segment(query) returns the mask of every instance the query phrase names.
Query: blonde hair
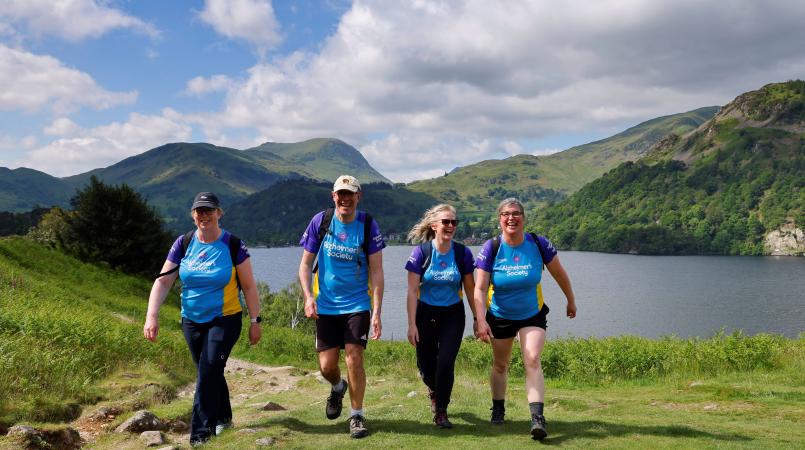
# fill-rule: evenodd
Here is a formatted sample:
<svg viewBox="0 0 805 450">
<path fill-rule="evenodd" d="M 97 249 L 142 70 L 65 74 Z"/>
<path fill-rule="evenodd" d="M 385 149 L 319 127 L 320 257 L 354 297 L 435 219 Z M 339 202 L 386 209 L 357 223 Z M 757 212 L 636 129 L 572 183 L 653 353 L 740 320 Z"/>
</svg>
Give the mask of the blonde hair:
<svg viewBox="0 0 805 450">
<path fill-rule="evenodd" d="M 421 219 L 412 227 L 407 236 L 408 241 L 414 244 L 429 241 L 435 237 L 435 231 L 431 228 L 431 224 L 439 219 L 436 217 L 441 213 L 447 211 L 456 216 L 456 211 L 454 207 L 448 204 L 438 204 L 425 211 Z"/>
</svg>

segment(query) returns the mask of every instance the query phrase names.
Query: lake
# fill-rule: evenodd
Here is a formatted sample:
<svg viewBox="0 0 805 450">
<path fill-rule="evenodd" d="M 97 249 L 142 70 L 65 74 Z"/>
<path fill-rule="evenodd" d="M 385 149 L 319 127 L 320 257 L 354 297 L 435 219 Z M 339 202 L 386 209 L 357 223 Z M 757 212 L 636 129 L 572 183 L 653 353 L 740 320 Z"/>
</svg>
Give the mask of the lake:
<svg viewBox="0 0 805 450">
<path fill-rule="evenodd" d="M 553 337 L 601 337 L 623 335 L 635 335 L 653 338 L 669 335 L 709 337 L 723 328 L 727 331 L 742 330 L 747 334 L 774 333 L 794 338 L 805 329 L 805 257 L 663 256 L 625 255 L 564 251 L 559 256 L 569 274 L 576 294 L 578 316 L 569 320 L 564 313 L 565 299 L 560 289 L 546 271 L 542 290 L 551 311 L 548 317 L 548 334 Z M 385 291 L 382 314 L 384 339 L 402 340 L 406 338 L 407 324 L 405 301 L 407 276 L 404 266 L 412 248 L 407 246 L 391 246 L 384 249 Z M 256 279 L 268 283 L 272 290 L 278 290 L 297 280 L 297 271 L 302 249 L 295 248 L 250 248 Z M 471 316 L 467 308 L 468 319 L 465 334 L 472 333 Z M 479 248 L 471 247 L 475 255 Z"/>
</svg>

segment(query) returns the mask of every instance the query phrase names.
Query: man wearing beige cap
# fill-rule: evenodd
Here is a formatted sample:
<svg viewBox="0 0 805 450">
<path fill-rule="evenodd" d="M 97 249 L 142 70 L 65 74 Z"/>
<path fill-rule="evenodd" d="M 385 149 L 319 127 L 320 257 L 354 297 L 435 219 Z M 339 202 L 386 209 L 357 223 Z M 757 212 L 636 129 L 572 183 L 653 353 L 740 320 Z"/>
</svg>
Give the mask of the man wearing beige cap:
<svg viewBox="0 0 805 450">
<path fill-rule="evenodd" d="M 350 434 L 354 439 L 368 435 L 363 408 L 366 379 L 363 364 L 363 355 L 372 327 L 372 339 L 379 339 L 381 334 L 381 308 L 384 286 L 384 277 L 382 263 L 382 249 L 386 246 L 377 223 L 370 215 L 356 209 L 362 194 L 360 182 L 354 177 L 343 174 L 335 180 L 332 193 L 334 207 L 316 214 L 310 222 L 300 241 L 303 251 L 299 269 L 299 277 L 305 300 L 305 315 L 316 319 L 316 344 L 322 376 L 331 383 L 332 389 L 326 403 L 326 416 L 333 421 L 341 415 L 343 395 L 349 390 L 351 405 L 349 424 Z M 345 357 L 348 373 L 348 382 L 341 377 L 339 362 L 341 349 L 345 349 Z"/>
</svg>

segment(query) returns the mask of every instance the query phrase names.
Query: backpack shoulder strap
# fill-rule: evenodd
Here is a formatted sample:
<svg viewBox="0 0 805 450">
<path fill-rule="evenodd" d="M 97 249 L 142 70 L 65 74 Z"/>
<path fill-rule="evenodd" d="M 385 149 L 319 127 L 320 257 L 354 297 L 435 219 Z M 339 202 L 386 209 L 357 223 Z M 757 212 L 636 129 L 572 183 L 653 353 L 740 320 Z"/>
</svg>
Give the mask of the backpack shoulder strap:
<svg viewBox="0 0 805 450">
<path fill-rule="evenodd" d="M 498 236 L 495 236 L 492 240 L 492 251 L 490 257 L 494 265 L 494 260 L 496 257 L 499 251 L 501 243 L 501 238 L 498 234 Z"/>
<path fill-rule="evenodd" d="M 421 266 L 422 270 L 422 274 L 420 275 L 420 279 L 422 278 L 427 270 L 431 263 L 432 249 L 432 241 L 428 240 L 428 241 L 420 243 L 419 247 L 421 251 L 425 257 L 425 259 Z"/>
<path fill-rule="evenodd" d="M 317 237 L 318 242 L 320 247 L 323 240 L 329 229 L 334 213 L 334 208 L 330 207 L 323 211 L 322 221 L 319 226 Z M 317 273 L 318 269 L 318 254 L 317 252 L 312 273 Z"/>
<path fill-rule="evenodd" d="M 181 250 L 180 259 L 183 258 L 187 251 L 189 244 L 193 237 L 195 230 L 192 230 L 185 233 L 182 237 L 181 246 Z M 177 266 L 165 272 L 158 273 L 155 278 L 159 278 L 173 273 L 179 270 L 180 265 Z"/>
<path fill-rule="evenodd" d="M 241 239 L 234 235 L 230 233 L 229 244 L 229 252 L 233 267 L 234 269 L 236 262 L 237 256 L 242 243 Z M 238 275 L 236 269 L 235 274 L 238 289 L 241 288 Z"/>
<path fill-rule="evenodd" d="M 367 212 L 364 212 L 363 235 L 363 241 L 361 245 L 365 256 L 367 261 L 367 267 L 369 267 L 369 245 L 371 230 L 371 226 L 373 219 L 371 215 Z"/>
<path fill-rule="evenodd" d="M 536 245 L 539 251 L 542 262 L 543 267 L 545 267 L 545 255 L 544 250 L 536 233 L 527 233 L 533 238 Z"/>
<path fill-rule="evenodd" d="M 464 244 L 457 242 L 453 239 L 454 260 L 459 271 L 460 278 L 464 277 L 464 262 L 465 248 Z"/>
</svg>

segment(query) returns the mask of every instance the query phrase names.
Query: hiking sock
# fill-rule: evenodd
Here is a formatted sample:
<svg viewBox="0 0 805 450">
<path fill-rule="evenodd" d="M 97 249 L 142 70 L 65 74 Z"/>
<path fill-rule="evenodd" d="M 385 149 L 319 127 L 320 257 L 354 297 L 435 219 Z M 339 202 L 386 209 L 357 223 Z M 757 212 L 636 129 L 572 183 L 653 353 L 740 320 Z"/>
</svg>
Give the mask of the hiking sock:
<svg viewBox="0 0 805 450">
<path fill-rule="evenodd" d="M 505 401 L 505 399 L 499 399 L 501 400 L 493 399 L 493 408 L 499 409 L 501 410 L 505 410 L 505 405 L 504 407 Z"/>
<path fill-rule="evenodd" d="M 543 412 L 544 404 L 543 402 L 530 402 L 529 404 L 530 412 L 532 416 L 544 416 Z"/>
<path fill-rule="evenodd" d="M 346 386 L 345 382 L 343 378 L 341 378 L 338 383 L 332 385 L 332 390 L 336 392 L 343 392 Z"/>
<path fill-rule="evenodd" d="M 359 416 L 365 417 L 364 409 L 362 408 L 357 410 L 350 408 L 350 417 L 352 417 L 356 415 L 361 415 Z"/>
</svg>

